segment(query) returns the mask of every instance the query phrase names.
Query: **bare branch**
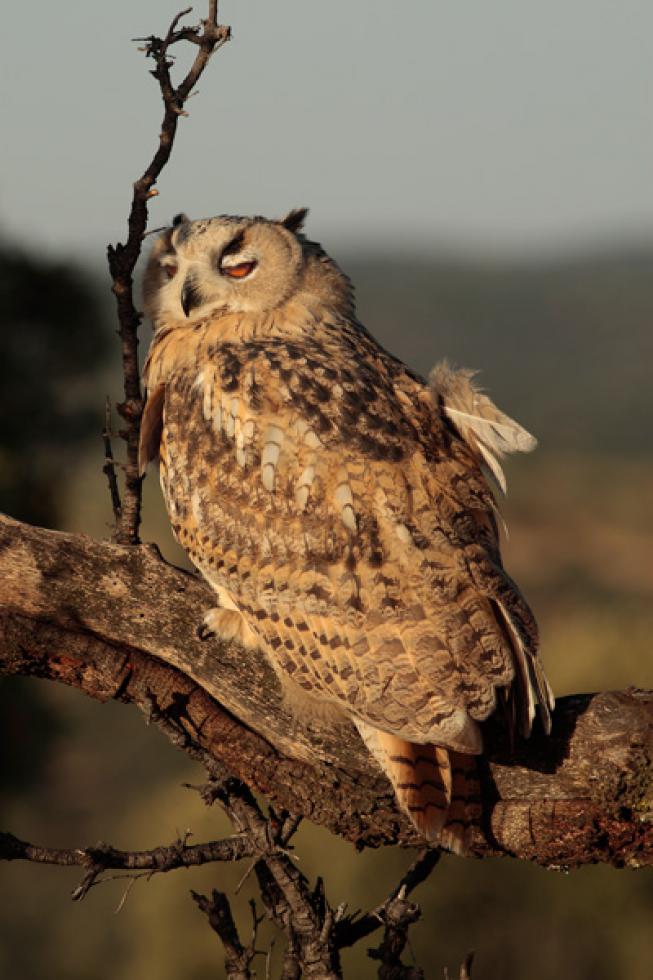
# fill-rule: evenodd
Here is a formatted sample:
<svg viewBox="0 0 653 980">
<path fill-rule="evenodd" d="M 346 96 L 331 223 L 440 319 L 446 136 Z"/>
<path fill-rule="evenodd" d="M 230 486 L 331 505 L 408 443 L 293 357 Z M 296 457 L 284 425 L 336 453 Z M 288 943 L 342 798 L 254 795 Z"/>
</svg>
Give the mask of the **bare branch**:
<svg viewBox="0 0 653 980">
<path fill-rule="evenodd" d="M 408 929 L 421 918 L 421 914 L 418 906 L 405 900 L 405 891 L 403 887 L 399 892 L 384 908 L 382 915 L 384 930 L 383 940 L 378 948 L 368 950 L 368 955 L 373 959 L 380 961 L 378 975 L 380 980 L 424 980 L 424 972 L 418 967 L 407 966 L 400 961 L 408 939 Z"/>
<path fill-rule="evenodd" d="M 264 905 L 269 916 L 286 934 L 290 956 L 286 956 L 285 969 L 300 970 L 300 975 L 321 980 L 337 980 L 341 977 L 337 946 L 334 941 L 334 918 L 319 881 L 315 891 L 311 892 L 306 878 L 296 867 L 287 851 L 288 839 L 277 836 L 285 824 L 274 818 L 266 820 L 249 788 L 238 780 L 229 779 L 215 785 L 211 796 L 220 802 L 236 828 L 248 838 L 259 857 L 254 869 L 256 873 Z"/>
<path fill-rule="evenodd" d="M 471 980 L 471 971 L 475 955 L 473 951 L 467 954 L 462 964 L 461 964 L 457 980 Z M 444 975 L 444 980 L 450 980 L 448 969 L 445 966 Z"/>
<path fill-rule="evenodd" d="M 441 851 L 434 849 L 423 849 L 385 902 L 372 911 L 360 917 L 357 913 L 342 919 L 336 926 L 336 941 L 339 948 L 352 946 L 375 931 L 383 924 L 398 919 L 395 905 L 398 901 L 404 903 L 407 896 L 420 884 L 427 879 L 440 860 Z"/>
<path fill-rule="evenodd" d="M 255 945 L 258 926 L 263 919 L 256 916 L 255 906 L 253 910 L 253 934 L 250 942 L 246 948 L 241 943 L 227 896 L 221 892 L 213 889 L 211 899 L 192 890 L 191 895 L 201 911 L 207 915 L 210 926 L 218 935 L 223 945 L 225 956 L 225 970 L 228 980 L 252 980 L 254 975 L 250 968 L 254 957 L 260 954 Z"/>
<path fill-rule="evenodd" d="M 80 884 L 72 893 L 73 900 L 81 900 L 107 870 L 135 871 L 146 871 L 153 874 L 215 862 L 236 861 L 253 853 L 248 839 L 238 835 L 222 840 L 190 845 L 184 840 L 176 840 L 170 845 L 143 851 L 124 851 L 102 842 L 91 847 L 68 849 L 54 849 L 31 844 L 21 840 L 8 833 L 0 833 L 0 861 L 26 860 L 31 862 L 64 866 L 78 866 L 86 869 L 86 873 Z"/>
<path fill-rule="evenodd" d="M 117 527 L 120 521 L 122 508 L 116 473 L 111 440 L 112 436 L 111 405 L 108 395 L 105 404 L 105 425 L 102 435 L 105 454 L 105 462 L 103 467 L 103 471 L 107 477 L 111 500 L 115 526 Z"/>
<path fill-rule="evenodd" d="M 174 19 L 164 39 L 152 35 L 146 41 L 145 54 L 156 62 L 152 74 L 158 82 L 164 106 L 164 114 L 157 148 L 148 166 L 133 186 L 133 193 L 128 222 L 128 236 L 126 244 L 109 245 L 107 254 L 117 305 L 121 346 L 125 400 L 116 406 L 126 426 L 119 433 L 126 443 L 125 492 L 113 539 L 122 544 L 138 544 L 141 515 L 142 480 L 138 468 L 138 439 L 143 406 L 138 358 L 138 331 L 141 315 L 136 308 L 133 295 L 133 273 L 140 254 L 148 217 L 148 200 L 157 193 L 154 186 L 170 157 L 180 116 L 185 114 L 184 105 L 212 56 L 231 36 L 230 28 L 217 24 L 217 2 L 210 0 L 207 18 L 200 27 L 177 30 L 178 23 L 191 8 L 181 12 Z M 190 41 L 198 46 L 197 54 L 187 74 L 176 88 L 173 84 L 169 70 L 173 63 L 169 52 L 171 47 L 181 41 Z"/>
</svg>

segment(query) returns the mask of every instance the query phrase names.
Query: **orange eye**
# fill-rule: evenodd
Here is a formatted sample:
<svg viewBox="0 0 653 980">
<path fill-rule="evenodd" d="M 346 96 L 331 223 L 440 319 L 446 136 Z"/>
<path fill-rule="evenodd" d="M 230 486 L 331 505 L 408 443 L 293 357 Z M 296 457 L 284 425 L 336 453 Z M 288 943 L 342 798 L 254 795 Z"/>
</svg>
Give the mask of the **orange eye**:
<svg viewBox="0 0 653 980">
<path fill-rule="evenodd" d="M 171 264 L 166 264 L 163 268 L 166 275 L 168 279 L 172 279 L 176 274 L 178 270 L 178 266 Z"/>
<path fill-rule="evenodd" d="M 254 269 L 257 263 L 254 261 L 247 261 L 231 266 L 222 265 L 221 270 L 222 273 L 232 278 L 243 278 L 249 275 Z"/>
</svg>

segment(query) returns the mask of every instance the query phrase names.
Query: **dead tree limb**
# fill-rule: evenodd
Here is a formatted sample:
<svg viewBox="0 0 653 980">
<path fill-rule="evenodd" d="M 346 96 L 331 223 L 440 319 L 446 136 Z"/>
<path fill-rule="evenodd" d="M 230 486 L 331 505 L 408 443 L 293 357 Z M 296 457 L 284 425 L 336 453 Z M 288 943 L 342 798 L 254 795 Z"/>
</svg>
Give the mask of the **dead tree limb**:
<svg viewBox="0 0 653 980">
<path fill-rule="evenodd" d="M 253 907 L 254 924 L 252 940 L 248 946 L 243 947 L 234 921 L 229 902 L 225 894 L 214 889 L 210 898 L 191 890 L 192 896 L 199 909 L 207 916 L 210 926 L 220 938 L 224 952 L 225 972 L 229 980 L 253 980 L 255 974 L 249 969 L 258 952 L 255 945 L 258 925 L 261 921 Z"/>
<path fill-rule="evenodd" d="M 72 893 L 73 900 L 82 900 L 104 873 L 111 870 L 146 872 L 153 874 L 202 865 L 207 863 L 235 861 L 254 854 L 248 839 L 238 835 L 222 840 L 190 845 L 186 840 L 178 840 L 169 845 L 142 851 L 123 851 L 101 841 L 91 847 L 58 849 L 34 845 L 19 839 L 12 834 L 0 832 L 0 860 L 8 861 L 19 860 L 62 866 L 77 866 L 86 869 L 81 883 Z"/>
<path fill-rule="evenodd" d="M 419 884 L 426 880 L 439 862 L 441 855 L 441 851 L 432 849 L 423 849 L 416 859 L 383 904 L 365 915 L 354 914 L 343 918 L 338 922 L 336 933 L 339 948 L 344 948 L 352 946 L 378 929 L 380 924 L 388 919 L 388 911 L 398 899 L 404 901 Z M 397 918 L 396 911 L 393 917 Z"/>
<path fill-rule="evenodd" d="M 125 400 L 116 406 L 126 426 L 119 433 L 126 443 L 125 487 L 113 538 L 120 544 L 138 544 L 141 507 L 141 478 L 138 467 L 138 441 L 143 404 L 141 394 L 138 355 L 138 333 L 141 317 L 135 306 L 133 294 L 133 273 L 140 254 L 147 224 L 149 199 L 157 195 L 155 184 L 171 154 L 179 118 L 187 114 L 184 109 L 185 104 L 211 57 L 231 36 L 230 28 L 218 24 L 218 0 L 209 0 L 208 14 L 198 27 L 179 27 L 181 19 L 190 11 L 191 7 L 177 15 L 162 39 L 153 35 L 142 39 L 146 56 L 153 59 L 155 66 L 151 73 L 158 83 L 164 106 L 164 113 L 156 150 L 146 169 L 133 185 L 133 192 L 128 222 L 128 236 L 125 244 L 109 245 L 107 254 L 117 306 L 121 347 Z M 171 48 L 182 41 L 192 42 L 197 48 L 196 56 L 188 72 L 178 86 L 174 85 L 171 76 L 172 59 Z"/>
<path fill-rule="evenodd" d="M 115 698 L 135 704 L 188 754 L 218 763 L 268 797 L 274 805 L 309 818 L 359 846 L 419 843 L 405 818 L 397 811 L 390 785 L 372 763 L 352 726 L 315 720 L 310 726 L 292 717 L 281 698 L 275 678 L 260 656 L 231 644 L 199 641 L 195 631 L 213 597 L 202 581 L 165 563 L 153 547 L 126 547 L 31 527 L 0 517 L 0 671 L 58 679 L 100 700 Z M 475 837 L 474 851 L 477 856 L 508 854 L 550 867 L 572 867 L 597 861 L 634 867 L 653 864 L 653 693 L 632 690 L 559 699 L 552 737 L 535 736 L 512 751 L 491 728 L 487 734 L 489 753 L 483 776 L 484 820 Z"/>
</svg>

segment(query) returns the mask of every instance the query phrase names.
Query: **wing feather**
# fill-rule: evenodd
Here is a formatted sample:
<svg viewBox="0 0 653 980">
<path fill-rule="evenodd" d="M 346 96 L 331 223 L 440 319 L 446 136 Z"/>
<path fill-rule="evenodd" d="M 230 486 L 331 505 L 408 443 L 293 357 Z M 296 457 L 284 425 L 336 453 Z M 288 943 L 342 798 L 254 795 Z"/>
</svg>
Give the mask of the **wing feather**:
<svg viewBox="0 0 653 980">
<path fill-rule="evenodd" d="M 531 452 L 537 445 L 537 440 L 518 423 L 501 411 L 473 381 L 475 372 L 467 370 L 453 370 L 445 360 L 433 368 L 428 378 L 436 401 L 442 400 L 445 415 L 449 418 L 462 437 L 471 449 L 488 468 L 504 495 L 507 488 L 505 476 L 500 462 L 506 454 L 517 452 Z"/>
</svg>

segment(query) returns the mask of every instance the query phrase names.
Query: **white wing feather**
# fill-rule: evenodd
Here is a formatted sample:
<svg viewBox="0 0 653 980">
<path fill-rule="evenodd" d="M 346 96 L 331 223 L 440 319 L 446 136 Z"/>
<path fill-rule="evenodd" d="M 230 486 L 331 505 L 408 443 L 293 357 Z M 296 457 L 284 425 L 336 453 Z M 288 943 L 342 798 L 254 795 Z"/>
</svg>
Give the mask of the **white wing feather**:
<svg viewBox="0 0 653 980">
<path fill-rule="evenodd" d="M 432 369 L 429 378 L 434 397 L 442 403 L 444 411 L 462 437 L 491 473 L 501 490 L 506 494 L 506 482 L 501 463 L 504 455 L 514 452 L 530 452 L 537 446 L 537 440 L 518 423 L 499 410 L 489 397 L 473 381 L 475 372 L 463 369 L 455 371 L 446 361 L 442 361 Z"/>
</svg>

